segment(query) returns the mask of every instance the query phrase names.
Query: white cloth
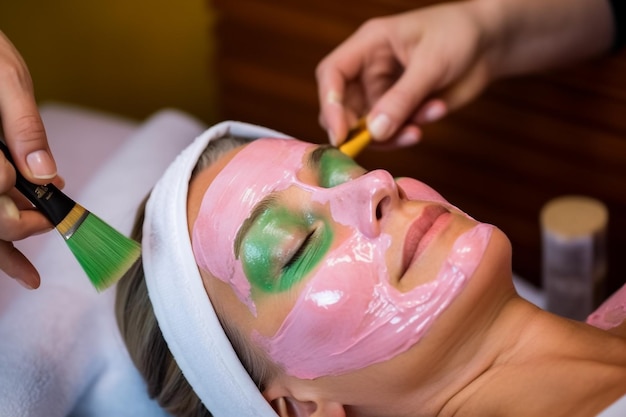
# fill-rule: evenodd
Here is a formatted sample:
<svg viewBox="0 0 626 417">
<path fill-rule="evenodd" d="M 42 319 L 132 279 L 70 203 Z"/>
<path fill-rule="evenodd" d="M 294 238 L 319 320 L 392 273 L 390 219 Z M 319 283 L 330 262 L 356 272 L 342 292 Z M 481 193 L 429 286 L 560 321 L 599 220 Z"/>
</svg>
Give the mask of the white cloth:
<svg viewBox="0 0 626 417">
<path fill-rule="evenodd" d="M 622 417 L 626 416 L 626 395 L 624 395 L 606 409 L 596 416 L 598 417 Z"/>
<path fill-rule="evenodd" d="M 186 378 L 203 403 L 215 417 L 276 417 L 275 413 L 261 394 L 243 367 L 222 328 L 205 290 L 193 255 L 187 222 L 187 200 L 188 184 L 192 170 L 207 144 L 213 139 L 229 134 L 255 139 L 261 137 L 287 137 L 283 134 L 256 126 L 234 122 L 224 122 L 213 127 L 203 134 L 178 157 L 155 186 L 147 205 L 144 223 L 143 256 L 144 269 L 150 298 L 161 330 L 169 348 Z"/>
<path fill-rule="evenodd" d="M 18 247 L 27 254 L 42 276 L 42 285 L 37 291 L 27 291 L 9 278 L 0 275 L 0 417 L 55 417 L 78 416 L 103 417 L 159 417 L 168 415 L 147 395 L 145 384 L 131 362 L 116 325 L 113 309 L 115 292 L 114 287 L 101 294 L 97 293 L 58 233 L 54 231 L 18 242 Z M 192 118 L 177 111 L 166 110 L 156 114 L 143 124 L 100 113 L 59 105 L 46 105 L 41 109 L 50 142 L 67 184 L 65 192 L 88 209 L 122 232 L 129 233 L 138 205 L 174 157 L 206 128 Z"/>
</svg>

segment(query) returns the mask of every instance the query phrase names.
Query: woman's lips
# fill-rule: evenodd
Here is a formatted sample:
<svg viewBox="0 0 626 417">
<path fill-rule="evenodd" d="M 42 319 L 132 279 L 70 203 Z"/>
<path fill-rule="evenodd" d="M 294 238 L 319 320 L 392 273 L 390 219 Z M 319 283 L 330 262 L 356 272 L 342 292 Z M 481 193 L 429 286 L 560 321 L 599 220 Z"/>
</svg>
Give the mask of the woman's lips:
<svg viewBox="0 0 626 417">
<path fill-rule="evenodd" d="M 442 215 L 449 213 L 449 210 L 440 205 L 431 205 L 426 207 L 418 218 L 412 223 L 407 232 L 403 248 L 402 267 L 400 278 L 404 275 L 409 267 L 419 256 L 423 252 L 430 242 L 439 231 L 440 228 L 434 228 L 435 223 L 440 219 Z"/>
</svg>

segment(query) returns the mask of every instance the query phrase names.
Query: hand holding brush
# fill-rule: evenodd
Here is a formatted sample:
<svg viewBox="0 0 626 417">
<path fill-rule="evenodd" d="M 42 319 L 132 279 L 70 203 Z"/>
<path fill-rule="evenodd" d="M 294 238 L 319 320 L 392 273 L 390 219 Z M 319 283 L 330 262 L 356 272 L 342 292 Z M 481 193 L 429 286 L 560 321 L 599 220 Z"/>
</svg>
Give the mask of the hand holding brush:
<svg viewBox="0 0 626 417">
<path fill-rule="evenodd" d="M 60 181 L 56 176 L 56 165 L 47 143 L 46 135 L 34 94 L 32 81 L 26 63 L 10 40 L 0 31 L 0 118 L 4 132 L 16 159 L 18 169 L 35 183 L 53 182 L 60 185 Z M 50 226 L 43 216 L 33 210 L 19 210 L 14 203 L 17 197 L 13 191 L 14 179 L 14 170 L 0 153 L 0 269 L 28 288 L 38 288 L 40 281 L 39 273 L 24 255 L 14 247 L 13 242 L 49 230 Z M 21 201 L 18 207 L 24 207 Z"/>
<path fill-rule="evenodd" d="M 42 185 L 33 184 L 25 179 L 16 168 L 16 182 L 15 187 L 38 209 L 47 217 L 61 235 L 92 283 L 99 292 L 116 283 L 138 258 L 140 254 L 140 248 L 139 244 L 123 235 L 78 204 L 52 184 Z M 9 162 L 13 163 L 8 147 L 0 140 L 0 148 Z"/>
</svg>

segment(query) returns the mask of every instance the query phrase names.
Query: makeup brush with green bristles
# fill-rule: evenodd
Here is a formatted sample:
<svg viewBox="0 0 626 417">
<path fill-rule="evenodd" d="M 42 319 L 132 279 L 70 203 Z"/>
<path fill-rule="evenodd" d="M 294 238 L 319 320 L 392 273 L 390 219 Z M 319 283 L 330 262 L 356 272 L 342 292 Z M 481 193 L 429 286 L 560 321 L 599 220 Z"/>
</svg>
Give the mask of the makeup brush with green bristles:
<svg viewBox="0 0 626 417">
<path fill-rule="evenodd" d="M 33 184 L 24 178 L 16 168 L 16 188 L 37 208 L 46 216 L 59 232 L 94 286 L 98 291 L 102 291 L 116 283 L 138 258 L 140 254 L 140 245 L 135 241 L 125 236 L 75 202 L 52 184 L 42 185 Z M 15 166 L 7 146 L 0 139 L 0 146 L 6 158 Z"/>
</svg>

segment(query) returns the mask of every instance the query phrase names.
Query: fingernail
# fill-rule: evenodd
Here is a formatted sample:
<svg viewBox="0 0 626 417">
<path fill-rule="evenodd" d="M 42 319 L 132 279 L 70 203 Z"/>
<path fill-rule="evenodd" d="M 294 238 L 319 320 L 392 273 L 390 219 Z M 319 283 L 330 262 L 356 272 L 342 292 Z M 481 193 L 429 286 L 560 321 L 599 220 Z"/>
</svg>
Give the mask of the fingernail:
<svg viewBox="0 0 626 417">
<path fill-rule="evenodd" d="M 36 289 L 25 281 L 19 278 L 15 278 L 15 282 L 16 281 L 23 287 L 29 290 L 33 290 Z"/>
<path fill-rule="evenodd" d="M 329 141 L 331 145 L 336 147 L 338 143 L 337 144 L 337 139 L 334 133 L 333 132 L 329 132 L 328 137 L 329 137 Z"/>
<path fill-rule="evenodd" d="M 380 114 L 373 119 L 371 123 L 368 123 L 369 130 L 373 137 L 377 139 L 385 139 L 389 136 L 391 124 L 390 118 L 385 114 Z"/>
<path fill-rule="evenodd" d="M 341 102 L 341 96 L 335 91 L 329 91 L 327 95 L 326 96 L 326 102 L 330 104 L 340 104 Z"/>
<path fill-rule="evenodd" d="M 406 147 L 414 145 L 419 142 L 420 138 L 420 134 L 417 132 L 413 131 L 409 131 L 402 134 L 397 138 L 396 142 L 397 146 L 402 147 Z"/>
<path fill-rule="evenodd" d="M 48 152 L 41 150 L 30 153 L 26 159 L 29 168 L 32 174 L 35 178 L 42 179 L 53 179 L 56 175 L 56 167 L 54 162 L 52 158 Z"/>
<path fill-rule="evenodd" d="M 427 106 L 424 112 L 423 118 L 425 122 L 434 122 L 440 119 L 445 115 L 447 111 L 446 107 L 444 103 L 439 101 L 436 101 Z"/>
<path fill-rule="evenodd" d="M 20 216 L 19 211 L 13 200 L 6 195 L 0 195 L 0 217 L 7 219 L 11 219 L 18 220 Z"/>
</svg>

